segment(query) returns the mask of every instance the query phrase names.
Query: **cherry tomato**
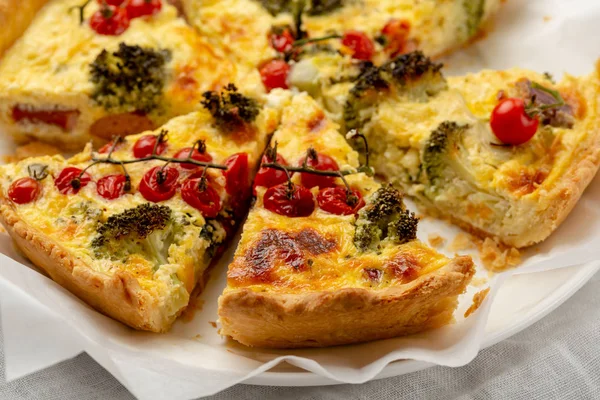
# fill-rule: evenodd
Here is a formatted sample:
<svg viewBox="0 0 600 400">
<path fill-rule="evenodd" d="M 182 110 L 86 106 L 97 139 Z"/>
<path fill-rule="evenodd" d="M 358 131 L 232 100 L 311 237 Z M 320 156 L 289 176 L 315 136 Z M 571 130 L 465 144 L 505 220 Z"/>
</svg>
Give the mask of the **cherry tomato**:
<svg viewBox="0 0 600 400">
<path fill-rule="evenodd" d="M 158 137 L 154 135 L 146 135 L 139 138 L 136 142 L 133 147 L 133 153 L 136 158 L 143 158 L 151 156 L 154 148 L 158 139 Z M 160 155 L 160 154 L 164 153 L 167 147 L 167 143 L 165 141 L 161 141 L 156 148 L 156 154 Z"/>
<path fill-rule="evenodd" d="M 202 162 L 208 162 L 212 161 L 212 156 L 206 152 L 202 153 L 197 149 L 195 147 L 190 158 L 194 160 Z M 189 157 L 191 148 L 189 146 L 188 148 L 184 148 L 177 152 L 174 156 L 174 158 L 181 159 L 186 159 Z M 179 164 L 181 168 L 186 169 L 192 169 L 199 168 L 199 166 L 191 163 L 183 163 Z"/>
<path fill-rule="evenodd" d="M 317 201 L 320 208 L 329 213 L 339 215 L 349 215 L 356 214 L 365 204 L 361 194 L 356 190 L 352 190 L 352 194 L 356 197 L 356 204 L 349 204 L 347 190 L 345 187 L 337 187 L 332 187 L 321 189 L 317 196 Z"/>
<path fill-rule="evenodd" d="M 223 171 L 226 181 L 225 189 L 228 194 L 238 199 L 243 200 L 248 195 L 249 181 L 249 174 L 248 153 L 237 153 L 225 159 L 224 163 L 228 169 Z"/>
<path fill-rule="evenodd" d="M 97 4 L 98 3 L 101 5 L 105 3 L 109 5 L 118 6 L 120 6 L 126 0 L 97 0 Z"/>
<path fill-rule="evenodd" d="M 301 181 L 302 185 L 308 188 L 318 187 L 322 188 L 335 186 L 335 177 L 324 176 L 308 173 L 301 173 Z M 307 166 L 311 167 L 318 170 L 333 171 L 338 171 L 339 169 L 337 162 L 329 156 L 318 152 L 316 160 L 310 157 L 307 159 Z M 298 162 L 302 165 L 304 158 L 303 158 Z"/>
<path fill-rule="evenodd" d="M 384 27 L 381 32 L 385 36 L 386 40 L 385 50 L 393 56 L 403 53 L 410 30 L 410 24 L 408 21 L 395 19 L 391 19 Z"/>
<path fill-rule="evenodd" d="M 261 167 L 258 171 L 254 179 L 254 193 L 256 196 L 256 187 L 260 186 L 268 188 L 287 181 L 287 176 L 284 171 L 273 168 Z M 288 165 L 284 157 L 277 153 L 276 162 L 282 165 L 286 166 Z M 266 154 L 261 158 L 261 164 L 272 162 L 273 160 L 268 158 Z"/>
<path fill-rule="evenodd" d="M 97 193 L 104 198 L 111 200 L 119 197 L 125 192 L 124 189 L 127 180 L 125 176 L 126 175 L 118 174 L 111 175 L 105 176 L 98 180 L 97 185 Z"/>
<path fill-rule="evenodd" d="M 315 207 L 313 194 L 308 188 L 298 185 L 292 184 L 291 194 L 288 183 L 283 183 L 269 188 L 264 195 L 263 202 L 265 209 L 284 216 L 291 217 L 305 217 L 311 215 Z"/>
<path fill-rule="evenodd" d="M 36 180 L 30 177 L 25 177 L 17 180 L 13 182 L 9 188 L 8 192 L 8 196 L 14 203 L 21 204 L 25 204 L 33 201 L 37 198 L 41 191 L 41 187 L 40 183 Z"/>
<path fill-rule="evenodd" d="M 537 119 L 531 117 L 526 113 L 524 100 L 517 98 L 507 98 L 500 101 L 496 106 L 492 112 L 490 122 L 491 129 L 497 138 L 503 143 L 511 145 L 520 145 L 530 140 L 536 133 L 539 123 Z"/>
<path fill-rule="evenodd" d="M 365 33 L 358 31 L 351 30 L 345 33 L 342 38 L 342 44 L 348 48 L 352 51 L 352 58 L 360 60 L 368 60 L 372 59 L 375 51 L 375 47 L 372 41 Z"/>
<path fill-rule="evenodd" d="M 65 167 L 59 174 L 57 178 L 54 179 L 55 186 L 61 194 L 74 194 L 78 193 L 80 189 L 86 186 L 91 180 L 91 176 L 86 172 L 80 177 L 82 170 L 78 168 L 74 167 Z"/>
<path fill-rule="evenodd" d="M 89 23 L 91 28 L 92 29 L 99 34 L 106 35 L 116 36 L 121 34 L 128 29 L 130 21 L 125 10 L 122 8 L 111 5 L 105 4 L 91 16 Z"/>
<path fill-rule="evenodd" d="M 113 145 L 113 142 L 109 142 L 101 147 L 98 151 L 99 154 L 105 154 L 109 152 Z M 121 147 L 122 142 L 121 144 L 117 144 L 117 145 L 115 148 L 115 150 Z"/>
<path fill-rule="evenodd" d="M 158 166 L 151 169 L 144 174 L 139 186 L 139 190 L 143 197 L 148 200 L 154 202 L 158 202 L 167 200 L 173 197 L 177 189 L 177 182 L 180 174 L 176 168 L 168 167 L 162 167 Z"/>
<path fill-rule="evenodd" d="M 292 50 L 295 39 L 290 29 L 288 28 L 281 28 L 280 32 L 271 32 L 269 36 L 269 40 L 272 48 L 281 53 L 284 53 Z"/>
<path fill-rule="evenodd" d="M 220 197 L 218 193 L 214 188 L 207 184 L 202 187 L 200 186 L 201 179 L 197 178 L 198 179 L 189 179 L 185 181 L 181 189 L 181 194 L 184 201 L 191 206 L 199 210 L 205 218 L 214 218 L 219 214 L 221 207 Z"/>
<path fill-rule="evenodd" d="M 132 19 L 144 16 L 153 15 L 161 11 L 162 5 L 161 0 L 129 0 L 126 7 L 127 16 Z"/>
<path fill-rule="evenodd" d="M 289 87 L 287 82 L 287 78 L 290 71 L 290 66 L 283 60 L 273 59 L 262 66 L 259 71 L 261 76 L 262 81 L 268 92 L 276 88 L 288 89 Z"/>
</svg>

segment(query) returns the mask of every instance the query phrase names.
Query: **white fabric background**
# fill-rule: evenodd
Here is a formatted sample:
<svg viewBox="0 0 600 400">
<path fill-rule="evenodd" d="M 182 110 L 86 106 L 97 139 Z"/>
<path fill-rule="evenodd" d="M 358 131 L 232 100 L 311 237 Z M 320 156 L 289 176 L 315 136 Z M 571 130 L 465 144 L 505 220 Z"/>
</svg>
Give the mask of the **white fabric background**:
<svg viewBox="0 0 600 400">
<path fill-rule="evenodd" d="M 551 400 L 556 399 L 600 399 L 600 272 L 568 301 L 548 316 L 523 332 L 484 351 L 469 365 L 457 369 L 437 367 L 407 375 L 356 385 L 295 388 L 285 388 L 238 385 L 211 398 L 217 400 L 242 399 L 318 399 L 337 400 L 358 399 L 391 400 L 407 398 L 414 399 L 493 399 Z M 45 370 L 10 383 L 5 383 L 2 341 L 0 334 L 0 400 L 50 400 L 133 399 L 132 395 L 106 371 L 88 356 L 84 354 Z"/>
</svg>

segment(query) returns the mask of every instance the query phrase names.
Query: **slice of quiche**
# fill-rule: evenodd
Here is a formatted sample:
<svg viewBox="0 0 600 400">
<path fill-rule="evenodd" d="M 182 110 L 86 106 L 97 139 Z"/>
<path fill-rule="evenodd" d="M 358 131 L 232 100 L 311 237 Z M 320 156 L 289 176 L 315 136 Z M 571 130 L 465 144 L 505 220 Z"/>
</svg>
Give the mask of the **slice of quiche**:
<svg viewBox="0 0 600 400">
<path fill-rule="evenodd" d="M 0 23 L 3 28 L 0 38 L 0 55 L 13 44 L 15 40 L 21 36 L 33 19 L 37 12 L 48 0 L 4 0 L 0 5 Z"/>
<path fill-rule="evenodd" d="M 417 218 L 404 207 L 401 193 L 391 186 L 381 186 L 367 175 L 369 167 L 359 165 L 358 154 L 350 148 L 334 123 L 327 118 L 319 105 L 306 94 L 293 96 L 278 94 L 283 108 L 281 123 L 264 155 L 253 185 L 257 198 L 244 226 L 242 237 L 227 275 L 228 284 L 219 300 L 220 332 L 246 345 L 277 348 L 316 347 L 345 344 L 392 337 L 418 332 L 450 323 L 460 295 L 469 283 L 475 270 L 470 257 L 447 258 L 416 239 Z"/>
<path fill-rule="evenodd" d="M 427 0 L 312 0 L 308 1 L 270 0 L 224 0 L 214 1 L 182 0 L 187 18 L 209 40 L 222 46 L 237 63 L 259 68 L 266 89 L 296 87 L 302 90 L 321 88 L 326 91 L 331 81 L 347 80 L 365 65 L 372 62 L 378 65 L 392 57 L 417 49 L 433 56 L 439 56 L 464 44 L 478 33 L 483 25 L 498 8 L 501 0 L 447 0 L 443 1 Z"/>
<path fill-rule="evenodd" d="M 0 220 L 18 247 L 37 266 L 47 272 L 50 277 L 96 309 L 134 328 L 157 332 L 166 331 L 187 305 L 194 287 L 202 284 L 208 266 L 247 209 L 250 192 L 250 175 L 264 148 L 267 133 L 276 130 L 279 112 L 269 107 L 260 110 L 256 102 L 240 95 L 230 87 L 221 96 L 213 92 L 206 94 L 204 104 L 208 109 L 175 118 L 159 129 L 113 142 L 94 152 L 90 146 L 67 161 L 61 156 L 32 158 L 0 167 Z"/>
<path fill-rule="evenodd" d="M 600 128 L 598 95 L 600 83 L 598 70 L 586 77 L 567 76 L 558 83 L 549 75 L 515 68 L 503 71 L 485 71 L 460 77 L 444 78 L 440 65 L 432 62 L 420 53 L 416 52 L 401 56 L 379 67 L 367 68 L 343 97 L 336 97 L 336 104 L 343 104 L 341 116 L 346 129 L 359 129 L 369 139 L 371 160 L 379 174 L 401 187 L 431 213 L 447 217 L 476 234 L 495 237 L 509 246 L 525 247 L 546 239 L 568 215 L 597 171 L 600 161 Z"/>
<path fill-rule="evenodd" d="M 5 55 L 0 64 L 0 128 L 22 142 L 35 138 L 72 150 L 79 150 L 91 139 L 107 140 L 116 135 L 122 136 L 156 128 L 177 115 L 182 115 L 197 109 L 204 91 L 217 90 L 233 81 L 248 94 L 255 94 L 254 89 L 263 90 L 257 73 L 248 73 L 229 61 L 224 53 L 201 37 L 178 16 L 176 8 L 165 1 L 158 0 L 140 9 L 130 10 L 134 5 L 127 2 L 118 7 L 96 1 L 86 2 L 82 0 L 51 0 L 38 14 L 27 31 Z M 22 12 L 21 8 L 15 6 L 15 12 Z"/>
</svg>

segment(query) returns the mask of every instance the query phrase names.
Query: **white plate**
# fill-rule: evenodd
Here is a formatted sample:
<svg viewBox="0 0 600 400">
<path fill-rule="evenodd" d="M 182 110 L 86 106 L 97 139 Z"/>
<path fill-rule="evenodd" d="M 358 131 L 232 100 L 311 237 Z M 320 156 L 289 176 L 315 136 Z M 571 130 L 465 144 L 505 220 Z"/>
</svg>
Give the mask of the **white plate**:
<svg viewBox="0 0 600 400">
<path fill-rule="evenodd" d="M 499 291 L 492 307 L 482 348 L 486 348 L 510 337 L 530 326 L 554 310 L 574 294 L 600 270 L 600 261 L 580 266 L 559 269 L 531 274 L 514 275 L 506 281 Z M 279 386 L 315 386 L 340 384 L 340 382 L 295 368 L 286 364 L 273 369 L 248 380 L 245 384 Z M 402 375 L 435 366 L 434 364 L 411 360 L 405 360 L 392 363 L 385 367 L 383 371 L 373 379 L 379 379 Z"/>
</svg>

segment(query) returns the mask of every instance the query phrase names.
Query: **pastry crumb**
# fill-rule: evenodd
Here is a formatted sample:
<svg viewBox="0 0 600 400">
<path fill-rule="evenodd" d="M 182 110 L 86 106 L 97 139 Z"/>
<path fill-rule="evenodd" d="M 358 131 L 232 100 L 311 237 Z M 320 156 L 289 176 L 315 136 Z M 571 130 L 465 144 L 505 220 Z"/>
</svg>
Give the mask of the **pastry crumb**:
<svg viewBox="0 0 600 400">
<path fill-rule="evenodd" d="M 552 18 L 552 17 L 547 15 L 543 17 L 543 21 L 546 22 L 550 21 Z"/>
<path fill-rule="evenodd" d="M 450 245 L 448 249 L 450 251 L 455 252 L 474 248 L 475 244 L 472 237 L 466 233 L 460 232 L 462 233 L 457 234 L 453 241 Z"/>
<path fill-rule="evenodd" d="M 443 237 L 438 234 L 433 233 L 435 234 L 429 234 L 428 237 L 429 244 L 433 247 L 439 248 L 440 247 L 444 245 L 445 241 Z"/>
<path fill-rule="evenodd" d="M 200 334 L 198 334 L 194 336 L 193 339 L 196 340 L 200 340 L 202 337 L 202 335 Z"/>
<path fill-rule="evenodd" d="M 480 277 L 474 276 L 471 281 L 471 285 L 475 286 L 476 287 L 480 287 L 488 283 L 489 281 L 490 280 L 486 277 Z"/>
<path fill-rule="evenodd" d="M 484 266 L 489 270 L 496 272 L 502 271 L 515 266 L 521 263 L 521 258 L 519 250 L 513 247 L 507 246 L 496 241 L 490 238 L 486 238 L 478 244 L 481 259 Z"/>
<path fill-rule="evenodd" d="M 214 321 L 209 321 L 209 323 L 213 328 L 217 328 L 217 323 Z"/>
<path fill-rule="evenodd" d="M 465 318 L 467 318 L 479 308 L 489 293 L 490 289 L 489 287 L 487 288 L 482 290 L 474 294 L 473 298 L 473 302 L 471 306 L 467 309 L 464 315 Z"/>
</svg>

